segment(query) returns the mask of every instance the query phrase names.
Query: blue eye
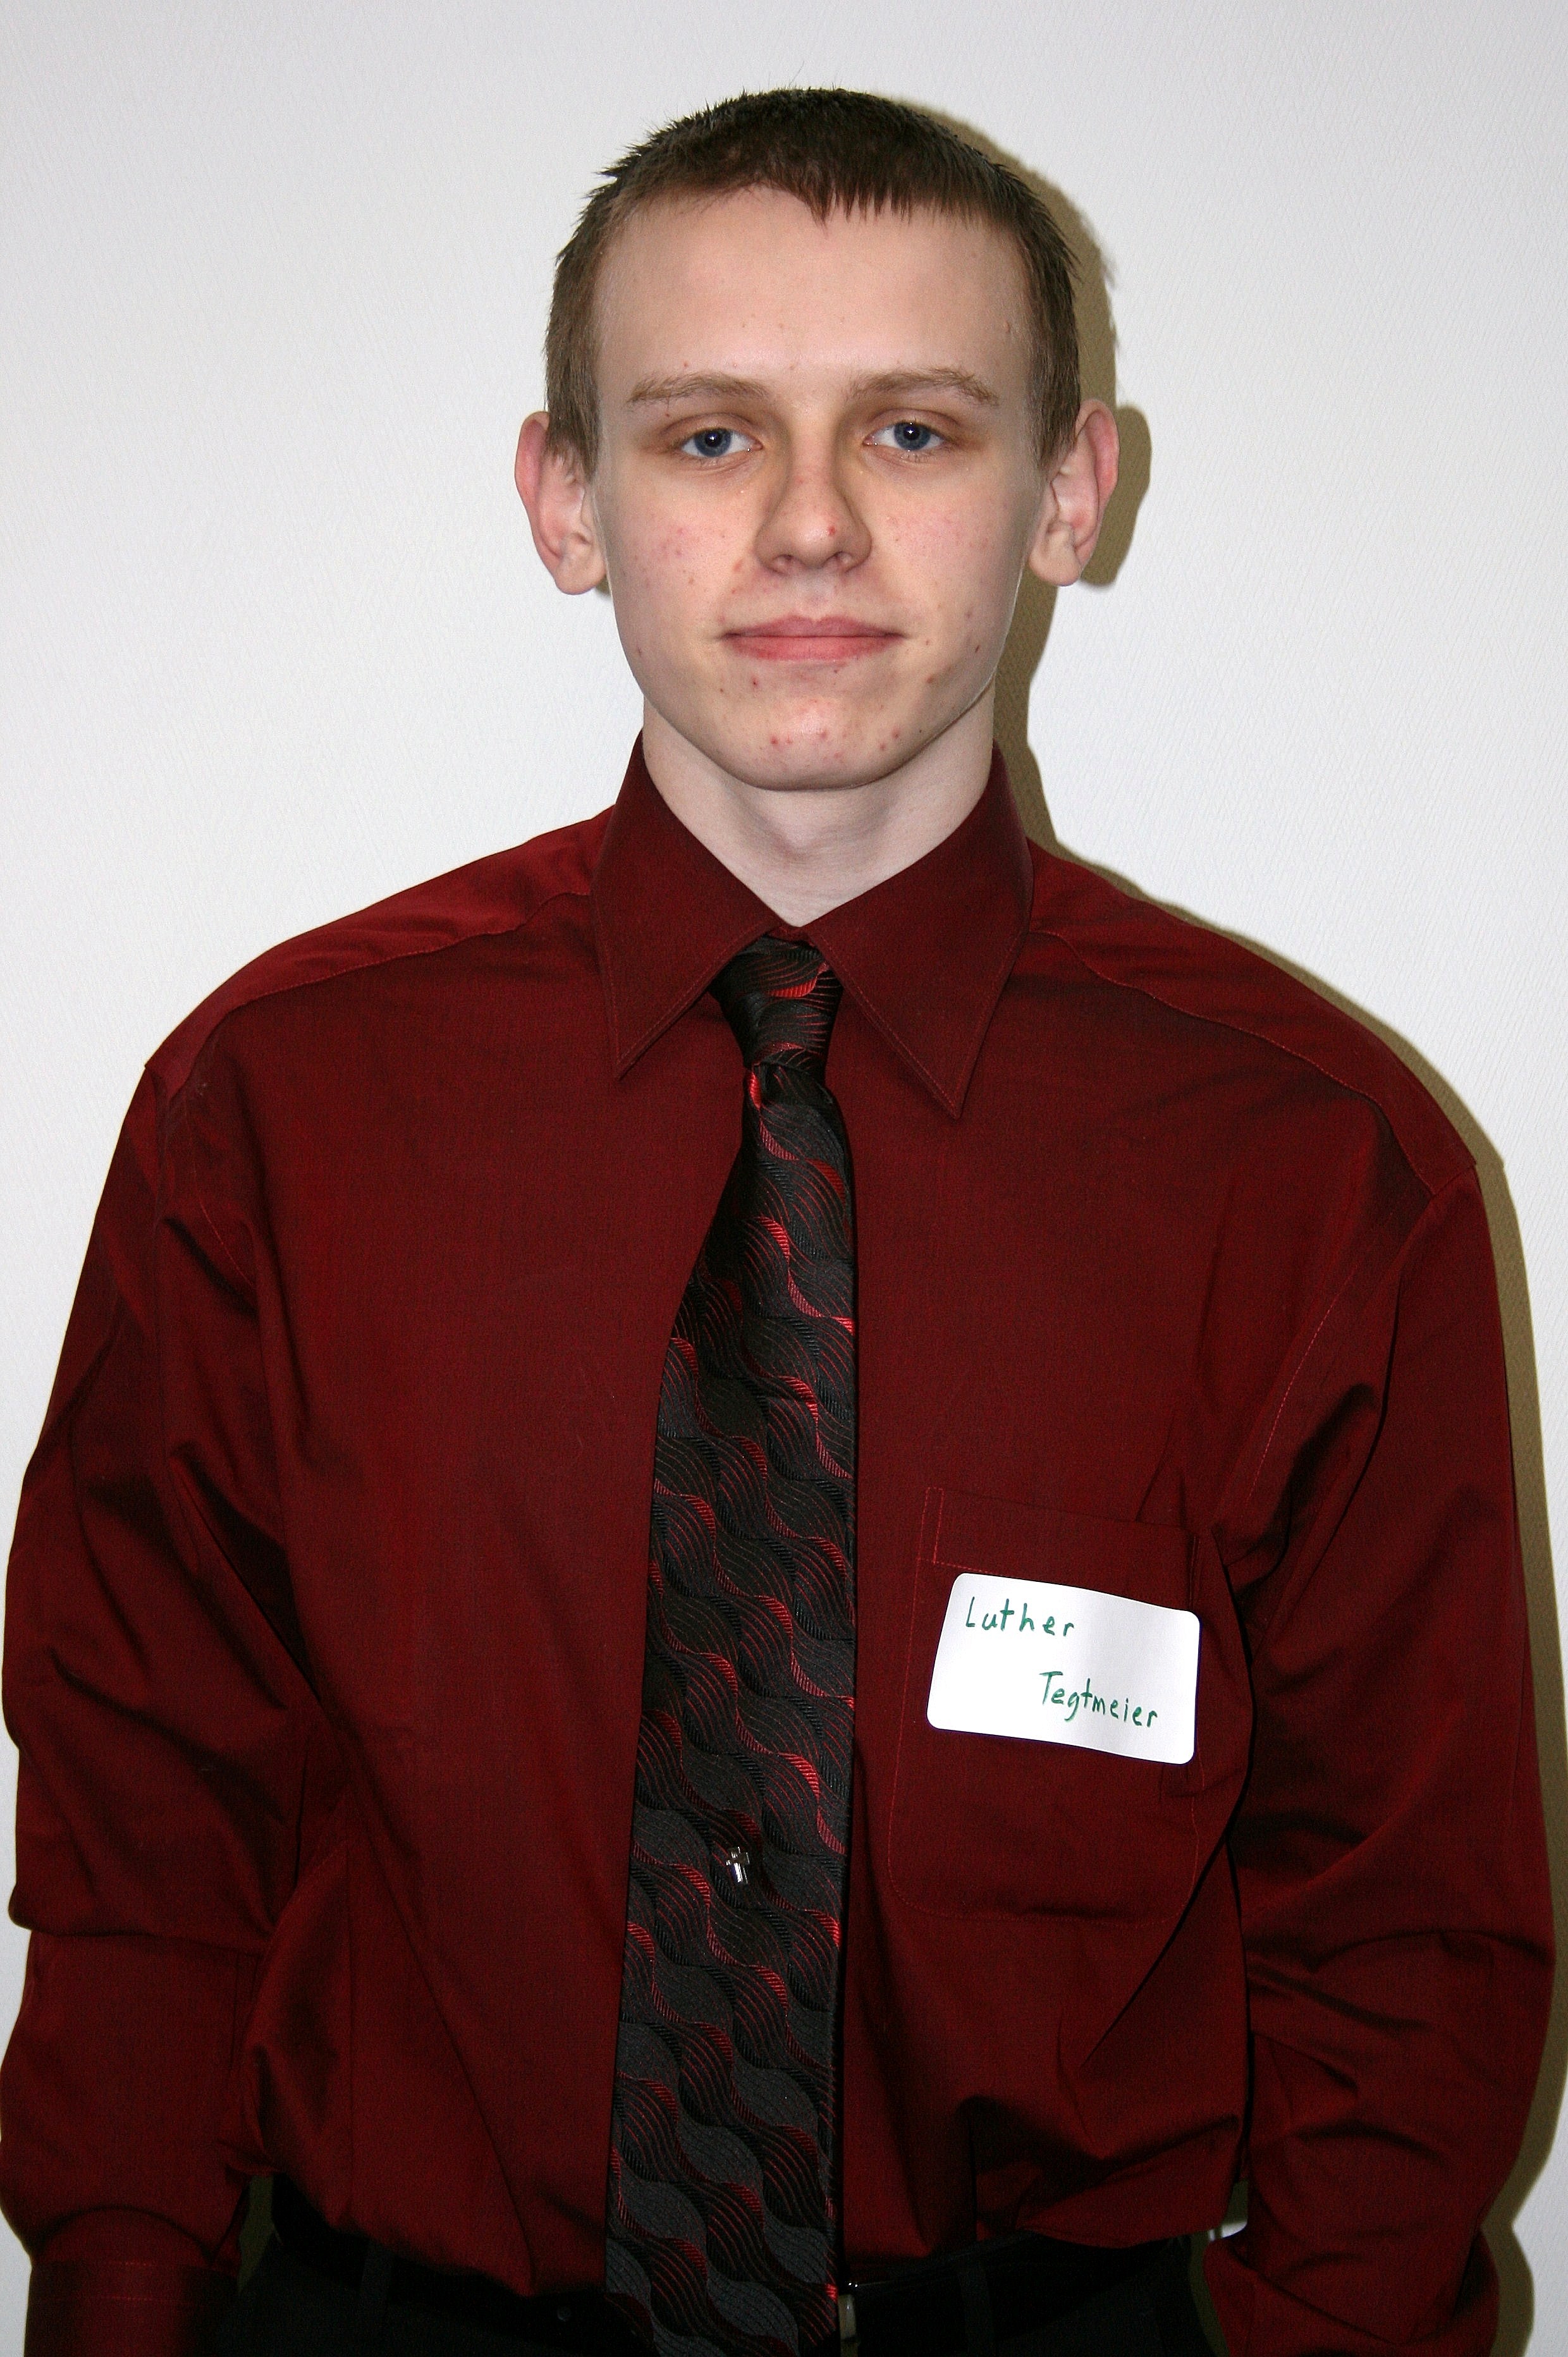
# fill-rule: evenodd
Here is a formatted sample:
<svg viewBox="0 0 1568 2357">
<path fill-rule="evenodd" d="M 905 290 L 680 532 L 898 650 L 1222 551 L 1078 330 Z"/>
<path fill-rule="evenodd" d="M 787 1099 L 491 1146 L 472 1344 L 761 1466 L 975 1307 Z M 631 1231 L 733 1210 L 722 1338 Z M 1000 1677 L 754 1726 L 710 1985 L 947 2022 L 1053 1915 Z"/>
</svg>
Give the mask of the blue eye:
<svg viewBox="0 0 1568 2357">
<path fill-rule="evenodd" d="M 927 425 L 912 420 L 902 420 L 881 429 L 873 436 L 873 441 L 912 454 L 919 454 L 940 444 L 943 438 L 935 429 Z"/>
<path fill-rule="evenodd" d="M 714 427 L 698 430 L 680 445 L 681 451 L 699 458 L 713 459 L 726 457 L 734 454 L 738 446 L 749 439 L 734 429 Z"/>
</svg>

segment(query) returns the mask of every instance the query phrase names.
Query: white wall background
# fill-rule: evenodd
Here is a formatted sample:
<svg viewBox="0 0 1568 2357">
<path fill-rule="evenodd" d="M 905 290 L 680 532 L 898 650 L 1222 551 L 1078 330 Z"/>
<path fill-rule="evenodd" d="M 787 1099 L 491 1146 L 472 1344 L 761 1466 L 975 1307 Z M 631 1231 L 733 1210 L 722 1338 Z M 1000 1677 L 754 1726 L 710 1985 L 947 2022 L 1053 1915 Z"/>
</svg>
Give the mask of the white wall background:
<svg viewBox="0 0 1568 2357">
<path fill-rule="evenodd" d="M 1568 44 L 1552 0 L 1101 0 L 1098 7 L 920 0 L 701 8 L 671 0 L 8 0 L 0 27 L 0 317 L 5 320 L 3 1093 L 6 1344 L 0 1357 L 0 1507 L 7 1513 L 41 1415 L 94 1200 L 140 1059 L 222 974 L 276 938 L 609 800 L 638 717 L 604 600 L 562 601 L 534 562 L 509 479 L 517 420 L 536 400 L 550 264 L 596 167 L 659 120 L 746 85 L 840 80 L 924 100 L 972 124 L 1069 195 L 1113 265 L 1117 389 L 1145 493 L 1114 582 L 1064 596 L 1026 698 L 1044 612 L 1023 629 L 1008 707 L 1066 845 L 1319 976 L 1378 1022 L 1442 1092 L 1482 1156 L 1503 1282 L 1549 1792 L 1564 1887 L 1563 1686 L 1547 1520 L 1568 1479 L 1568 1030 L 1560 943 L 1563 865 Z M 1550 2153 L 1565 2062 L 1562 2010 L 1527 2149 L 1497 2219 L 1509 2352 L 1568 2352 L 1567 2157 Z M 0 2229 L 0 2350 L 20 2349 L 26 2265 Z M 14 2010 L 24 1943 L 0 1936 L 0 2016 Z M 1102 391 L 1111 346 L 1089 320 Z"/>
</svg>

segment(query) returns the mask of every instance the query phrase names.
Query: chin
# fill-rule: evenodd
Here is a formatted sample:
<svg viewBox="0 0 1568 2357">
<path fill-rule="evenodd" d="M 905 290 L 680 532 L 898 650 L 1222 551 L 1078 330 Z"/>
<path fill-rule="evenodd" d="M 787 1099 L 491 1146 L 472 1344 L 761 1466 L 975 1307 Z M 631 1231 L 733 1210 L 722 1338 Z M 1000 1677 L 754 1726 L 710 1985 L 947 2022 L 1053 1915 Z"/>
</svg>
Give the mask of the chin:
<svg viewBox="0 0 1568 2357">
<path fill-rule="evenodd" d="M 869 783 L 897 769 L 925 739 L 914 723 L 856 719 L 847 724 L 842 715 L 826 721 L 817 713 L 803 719 L 797 712 L 760 726 L 750 726 L 726 749 L 713 748 L 714 758 L 742 782 L 772 789 L 829 789 Z"/>
<path fill-rule="evenodd" d="M 719 756 L 724 767 L 741 782 L 763 789 L 784 791 L 828 790 L 863 784 L 887 771 L 886 758 L 867 759 L 863 749 L 852 741 L 777 743 L 753 740 Z"/>
</svg>

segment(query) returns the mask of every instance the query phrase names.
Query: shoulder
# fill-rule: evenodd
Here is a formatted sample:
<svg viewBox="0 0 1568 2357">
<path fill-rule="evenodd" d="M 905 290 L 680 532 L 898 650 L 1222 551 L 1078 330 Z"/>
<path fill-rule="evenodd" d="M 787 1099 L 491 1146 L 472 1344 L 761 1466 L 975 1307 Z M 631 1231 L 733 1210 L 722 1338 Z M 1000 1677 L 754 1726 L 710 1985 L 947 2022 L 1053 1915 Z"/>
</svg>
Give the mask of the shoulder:
<svg viewBox="0 0 1568 2357">
<path fill-rule="evenodd" d="M 1381 1116 L 1410 1168 L 1429 1196 L 1472 1166 L 1473 1157 L 1457 1131 L 1408 1066 L 1372 1029 L 1259 953 L 1210 929 L 1117 887 L 1090 868 L 1036 848 L 1036 888 L 1029 936 L 1036 955 L 1053 949 L 1103 988 L 1162 1009 L 1180 1026 L 1205 1027 L 1225 1053 L 1227 1036 L 1232 1053 L 1281 1060 L 1315 1075 L 1333 1097 L 1364 1103 Z"/>
<path fill-rule="evenodd" d="M 525 930 L 562 899 L 585 900 L 609 813 L 605 813 L 480 859 L 283 942 L 245 964 L 195 1008 L 156 1050 L 147 1067 L 156 1091 L 165 1103 L 177 1095 L 218 1029 L 232 1016 L 269 999 L 398 962 L 429 957 L 469 941 Z"/>
</svg>

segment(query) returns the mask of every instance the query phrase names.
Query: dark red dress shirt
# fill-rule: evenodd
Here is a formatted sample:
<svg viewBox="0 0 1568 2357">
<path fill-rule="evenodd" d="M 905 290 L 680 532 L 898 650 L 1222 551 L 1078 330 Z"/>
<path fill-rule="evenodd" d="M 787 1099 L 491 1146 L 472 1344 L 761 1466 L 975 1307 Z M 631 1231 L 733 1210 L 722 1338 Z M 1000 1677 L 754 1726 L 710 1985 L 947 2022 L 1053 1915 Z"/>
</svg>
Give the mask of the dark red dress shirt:
<svg viewBox="0 0 1568 2357">
<path fill-rule="evenodd" d="M 859 1323 L 857 1743 L 843 2021 L 843 2213 L 852 2265 L 894 2260 L 1022 2224 L 1082 2242 L 1122 2243 L 1209 2226 L 1245 2172 L 1251 2222 L 1210 2253 L 1210 2285 L 1235 2357 L 1487 2346 L 1496 2295 L 1478 2227 L 1516 2149 L 1544 2029 L 1551 1942 L 1502 1357 L 1485 1217 L 1466 1150 L 1410 1073 L 1372 1038 L 1261 960 L 1026 844 L 998 762 L 983 800 L 939 849 L 809 929 L 845 986 L 827 1069 L 854 1155 Z M 261 958 L 188 1019 L 149 1064 L 113 1161 L 18 1526 L 6 1626 L 5 1706 L 21 1755 L 16 1918 L 33 1931 L 24 2002 L 3 2072 L 0 2196 L 34 2254 L 36 2344 L 79 2357 L 168 2357 L 206 2349 L 246 2178 L 285 2170 L 332 2222 L 526 2293 L 598 2280 L 637 1740 L 656 1403 L 668 1334 L 739 1136 L 740 1053 L 706 985 L 770 916 L 670 814 L 636 755 L 614 810 L 402 896 Z M 1197 1749 L 1182 1767 L 931 1727 L 925 1706 L 948 1590 L 961 1568 L 1098 1587 L 1200 1616 Z"/>
</svg>

